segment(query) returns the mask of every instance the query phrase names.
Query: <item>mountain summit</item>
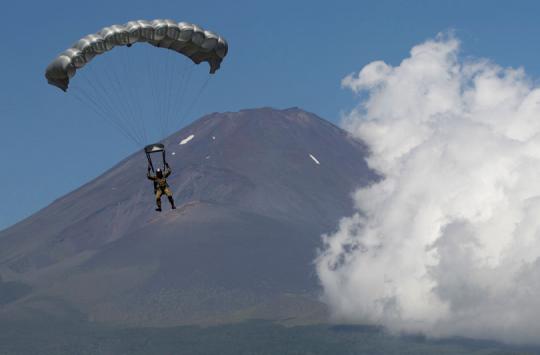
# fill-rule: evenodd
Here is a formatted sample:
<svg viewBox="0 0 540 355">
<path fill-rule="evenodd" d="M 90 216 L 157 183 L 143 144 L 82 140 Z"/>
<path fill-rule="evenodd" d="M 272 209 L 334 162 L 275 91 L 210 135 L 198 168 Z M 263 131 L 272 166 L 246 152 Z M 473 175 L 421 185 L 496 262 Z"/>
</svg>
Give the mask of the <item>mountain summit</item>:
<svg viewBox="0 0 540 355">
<path fill-rule="evenodd" d="M 322 318 L 325 309 L 317 300 L 318 287 L 313 264 L 321 234 L 333 231 L 341 217 L 353 213 L 351 191 L 376 179 L 363 160 L 367 149 L 343 130 L 312 114 L 296 108 L 281 110 L 263 108 L 227 113 L 214 113 L 201 118 L 163 141 L 173 173 L 169 179 L 179 209 L 170 211 L 167 201 L 163 201 L 164 213 L 155 212 L 151 182 L 146 179 L 146 159 L 142 151 L 132 155 L 104 174 L 0 234 L 0 317 L 30 317 L 40 314 L 132 325 L 208 324 L 254 318 L 278 319 L 293 318 L 303 321 Z"/>
</svg>

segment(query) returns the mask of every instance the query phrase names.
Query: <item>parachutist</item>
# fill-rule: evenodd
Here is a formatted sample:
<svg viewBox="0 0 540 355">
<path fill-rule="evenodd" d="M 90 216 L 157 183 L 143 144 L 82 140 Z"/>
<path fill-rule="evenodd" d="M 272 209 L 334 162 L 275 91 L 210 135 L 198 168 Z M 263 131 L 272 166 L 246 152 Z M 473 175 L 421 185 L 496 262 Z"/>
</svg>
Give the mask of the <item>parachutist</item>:
<svg viewBox="0 0 540 355">
<path fill-rule="evenodd" d="M 159 167 L 156 171 L 156 175 L 151 175 L 151 167 L 148 167 L 147 177 L 154 182 L 154 189 L 156 201 L 157 206 L 156 211 L 161 212 L 161 197 L 164 193 L 168 198 L 172 209 L 176 209 L 174 201 L 172 192 L 169 187 L 167 180 L 167 177 L 171 175 L 171 170 L 168 164 L 165 164 L 165 168 L 163 172 Z"/>
</svg>

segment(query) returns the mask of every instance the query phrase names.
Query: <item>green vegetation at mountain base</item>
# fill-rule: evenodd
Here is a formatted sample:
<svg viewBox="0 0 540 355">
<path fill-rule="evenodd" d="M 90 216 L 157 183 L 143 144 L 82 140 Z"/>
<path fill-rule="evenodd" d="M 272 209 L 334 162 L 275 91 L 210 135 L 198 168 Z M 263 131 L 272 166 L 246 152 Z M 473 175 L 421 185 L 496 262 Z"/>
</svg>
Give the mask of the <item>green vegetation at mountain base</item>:
<svg viewBox="0 0 540 355">
<path fill-rule="evenodd" d="M 90 323 L 65 322 L 46 320 L 30 323 L 20 321 L 0 322 L 0 354 L 59 354 L 162 354 L 189 355 L 216 354 L 224 355 L 317 354 L 471 354 L 485 355 L 490 354 L 540 354 L 540 348 L 520 348 L 507 346 L 494 342 L 463 339 L 437 340 L 430 340 L 420 336 L 414 337 L 393 336 L 376 327 L 364 326 L 341 326 L 317 325 L 288 327 L 267 321 L 254 321 L 210 327 L 187 326 L 163 328 L 120 328 Z"/>
</svg>

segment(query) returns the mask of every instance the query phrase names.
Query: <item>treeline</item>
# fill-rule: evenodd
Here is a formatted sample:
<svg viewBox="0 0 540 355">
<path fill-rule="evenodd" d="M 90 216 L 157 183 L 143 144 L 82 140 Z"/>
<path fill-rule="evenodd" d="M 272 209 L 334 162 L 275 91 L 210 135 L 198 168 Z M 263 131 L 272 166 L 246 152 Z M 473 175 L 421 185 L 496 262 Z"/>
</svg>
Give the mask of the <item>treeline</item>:
<svg viewBox="0 0 540 355">
<path fill-rule="evenodd" d="M 45 355 L 80 354 L 118 354 L 149 355 L 153 354 L 196 355 L 216 354 L 223 355 L 294 355 L 310 355 L 329 354 L 333 355 L 384 354 L 416 355 L 429 354 L 475 354 L 479 355 L 496 354 L 540 354 L 540 348 L 515 348 L 492 342 L 488 342 L 459 339 L 433 341 L 420 337 L 400 337 L 388 335 L 381 329 L 370 327 L 334 327 L 326 325 L 289 327 L 265 321 L 253 321 L 235 324 L 207 327 L 188 326 L 167 328 L 118 328 L 83 322 L 60 322 L 50 321 L 30 324 L 23 322 L 0 322 L 0 354 L 41 354 Z"/>
</svg>

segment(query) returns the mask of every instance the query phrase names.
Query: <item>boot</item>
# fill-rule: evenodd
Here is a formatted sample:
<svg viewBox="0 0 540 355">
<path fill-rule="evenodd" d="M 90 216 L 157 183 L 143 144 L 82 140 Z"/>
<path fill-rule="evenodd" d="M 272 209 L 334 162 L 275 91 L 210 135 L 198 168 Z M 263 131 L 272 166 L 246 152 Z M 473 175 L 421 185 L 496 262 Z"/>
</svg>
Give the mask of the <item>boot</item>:
<svg viewBox="0 0 540 355">
<path fill-rule="evenodd" d="M 159 198 L 157 201 L 156 199 L 157 207 L 155 210 L 159 212 L 163 211 L 162 210 L 161 205 L 161 201 Z"/>
<path fill-rule="evenodd" d="M 169 196 L 168 198 L 171 205 L 172 210 L 173 209 L 176 209 L 176 207 L 172 196 Z"/>
</svg>

